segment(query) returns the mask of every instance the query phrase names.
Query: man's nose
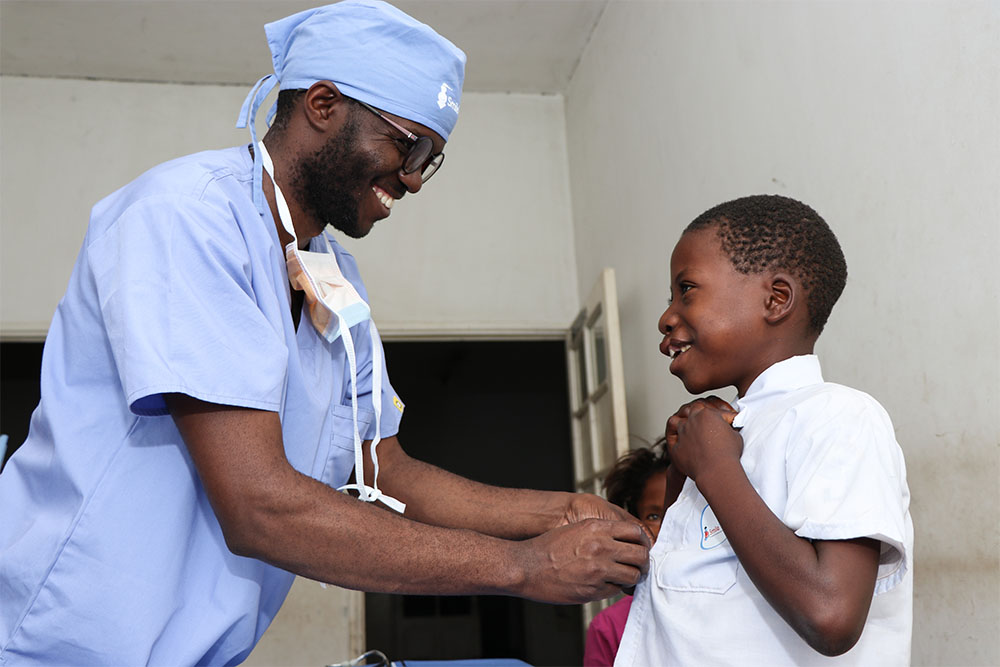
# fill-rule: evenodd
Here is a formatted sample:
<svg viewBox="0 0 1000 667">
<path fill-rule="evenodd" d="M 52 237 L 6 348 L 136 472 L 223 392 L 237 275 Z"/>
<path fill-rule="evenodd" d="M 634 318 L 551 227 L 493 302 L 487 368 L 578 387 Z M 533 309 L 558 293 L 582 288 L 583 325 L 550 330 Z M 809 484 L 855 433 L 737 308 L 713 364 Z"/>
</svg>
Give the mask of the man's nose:
<svg viewBox="0 0 1000 667">
<path fill-rule="evenodd" d="M 417 193 L 422 187 L 422 172 L 417 170 L 407 175 L 401 167 L 399 173 L 400 180 L 409 193 Z"/>
</svg>

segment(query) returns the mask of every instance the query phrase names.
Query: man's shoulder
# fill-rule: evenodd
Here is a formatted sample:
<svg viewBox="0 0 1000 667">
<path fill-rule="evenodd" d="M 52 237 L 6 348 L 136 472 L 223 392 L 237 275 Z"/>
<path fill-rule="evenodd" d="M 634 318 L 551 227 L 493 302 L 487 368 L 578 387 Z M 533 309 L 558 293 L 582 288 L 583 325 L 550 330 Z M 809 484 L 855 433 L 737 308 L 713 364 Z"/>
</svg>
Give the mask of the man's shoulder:
<svg viewBox="0 0 1000 667">
<path fill-rule="evenodd" d="M 211 186 L 230 181 L 235 186 L 249 182 L 252 178 L 251 163 L 241 147 L 204 151 L 172 159 L 155 166 L 145 172 L 124 188 L 136 193 L 185 195 L 197 198 L 205 197 Z"/>
<path fill-rule="evenodd" d="M 134 201 L 147 197 L 163 196 L 203 198 L 208 194 L 212 185 L 230 181 L 235 188 L 252 179 L 251 162 L 241 153 L 242 147 L 204 151 L 172 159 L 150 168 L 128 183 L 99 202 L 97 208 L 104 204 L 120 200 Z"/>
<path fill-rule="evenodd" d="M 202 209 L 227 218 L 233 217 L 236 211 L 253 209 L 251 189 L 252 175 L 252 163 L 241 147 L 201 152 L 173 159 L 154 166 L 129 183 L 101 200 L 94 206 L 91 216 L 91 230 L 99 233 L 131 211 L 164 210 L 180 210 L 187 206 L 193 210 Z"/>
</svg>

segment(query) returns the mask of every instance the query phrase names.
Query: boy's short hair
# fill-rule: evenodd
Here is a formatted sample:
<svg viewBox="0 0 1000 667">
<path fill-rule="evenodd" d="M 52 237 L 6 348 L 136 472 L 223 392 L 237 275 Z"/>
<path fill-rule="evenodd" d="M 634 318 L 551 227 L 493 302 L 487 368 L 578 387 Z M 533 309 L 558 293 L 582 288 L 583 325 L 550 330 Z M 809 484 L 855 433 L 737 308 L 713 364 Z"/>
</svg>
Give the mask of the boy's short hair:
<svg viewBox="0 0 1000 667">
<path fill-rule="evenodd" d="M 846 284 L 847 272 L 846 262 L 837 238 L 824 220 L 809 206 L 791 198 L 775 195 L 755 195 L 741 198 L 718 205 L 703 213 L 688 225 L 683 233 L 715 226 L 723 249 L 738 272 L 746 274 L 759 273 L 769 270 L 784 270 L 790 272 L 801 282 L 805 291 L 810 330 L 821 333 Z"/>
</svg>

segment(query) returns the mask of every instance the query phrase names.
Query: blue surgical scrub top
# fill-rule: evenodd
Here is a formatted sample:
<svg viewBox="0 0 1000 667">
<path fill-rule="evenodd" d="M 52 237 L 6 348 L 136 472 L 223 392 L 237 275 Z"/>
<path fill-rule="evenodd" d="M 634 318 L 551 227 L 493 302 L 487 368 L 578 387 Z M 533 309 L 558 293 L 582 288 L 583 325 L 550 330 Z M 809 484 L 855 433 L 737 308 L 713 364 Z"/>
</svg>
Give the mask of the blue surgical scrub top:
<svg viewBox="0 0 1000 667">
<path fill-rule="evenodd" d="M 28 439 L 12 457 L 0 477 L 0 664 L 230 664 L 242 661 L 265 631 L 289 590 L 294 575 L 263 562 L 231 554 L 179 432 L 165 408 L 163 393 L 182 393 L 208 402 L 278 412 L 288 460 L 295 469 L 335 487 L 346 483 L 354 463 L 349 369 L 341 341 L 331 344 L 318 335 L 304 310 L 299 328 L 293 325 L 285 263 L 272 216 L 258 213 L 252 201 L 252 162 L 246 147 L 196 154 L 160 165 L 97 204 L 67 290 L 54 315 L 42 356 L 41 401 L 32 417 Z M 375 435 L 371 408 L 372 346 L 367 322 L 352 328 L 358 359 L 358 404 L 362 438 Z M 382 436 L 397 434 L 402 410 L 383 365 Z M 338 243 L 331 243 L 343 273 L 368 300 L 354 260 Z M 316 238 L 309 249 L 325 253 L 327 244 Z"/>
</svg>

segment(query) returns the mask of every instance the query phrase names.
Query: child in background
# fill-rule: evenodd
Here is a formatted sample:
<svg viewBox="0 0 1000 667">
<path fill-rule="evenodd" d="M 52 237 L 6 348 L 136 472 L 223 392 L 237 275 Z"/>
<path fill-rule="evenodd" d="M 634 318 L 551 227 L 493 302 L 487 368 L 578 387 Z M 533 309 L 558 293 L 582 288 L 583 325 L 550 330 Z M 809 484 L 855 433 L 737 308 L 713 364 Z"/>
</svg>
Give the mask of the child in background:
<svg viewBox="0 0 1000 667">
<path fill-rule="evenodd" d="M 846 264 L 835 236 L 816 212 L 800 202 L 779 196 L 753 196 L 722 204 L 704 213 L 687 227 L 671 254 L 671 303 L 660 319 L 661 352 L 672 359 L 670 369 L 693 395 L 733 385 L 738 393 L 734 410 L 719 398 L 699 399 L 682 407 L 667 423 L 667 446 L 672 466 L 689 477 L 676 501 L 666 513 L 650 559 L 650 571 L 638 584 L 616 662 L 618 667 L 682 664 L 806 665 L 811 664 L 889 665 L 909 663 L 912 620 L 912 529 L 904 462 L 889 417 L 872 396 L 823 380 L 813 347 L 846 283 Z"/>
<path fill-rule="evenodd" d="M 647 527 L 655 540 L 659 530 L 664 508 L 674 501 L 685 479 L 670 470 L 670 460 L 665 450 L 666 437 L 662 437 L 650 447 L 644 447 L 630 451 L 620 457 L 605 478 L 603 485 L 609 502 L 622 507 L 635 516 Z M 632 597 L 625 596 L 595 616 L 587 630 L 583 661 L 584 667 L 609 667 L 613 665 L 628 615 Z"/>
</svg>

